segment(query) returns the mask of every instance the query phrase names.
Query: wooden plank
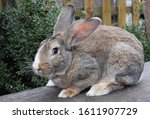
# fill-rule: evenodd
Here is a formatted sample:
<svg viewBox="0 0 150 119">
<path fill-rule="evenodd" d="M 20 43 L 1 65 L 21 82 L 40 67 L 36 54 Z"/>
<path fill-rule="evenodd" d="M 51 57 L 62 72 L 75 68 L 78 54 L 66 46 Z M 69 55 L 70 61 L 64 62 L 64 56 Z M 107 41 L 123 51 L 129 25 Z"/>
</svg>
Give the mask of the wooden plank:
<svg viewBox="0 0 150 119">
<path fill-rule="evenodd" d="M 102 0 L 102 20 L 103 24 L 107 25 L 111 25 L 111 0 Z"/>
<path fill-rule="evenodd" d="M 133 23 L 135 26 L 138 25 L 139 21 L 139 18 L 140 14 L 138 9 L 138 5 L 140 1 L 138 0 L 133 0 L 132 2 L 133 6 L 133 10 L 132 8 L 133 12 L 132 10 L 133 16 L 133 20 L 132 18 L 133 22 Z"/>
<path fill-rule="evenodd" d="M 91 18 L 93 15 L 93 0 L 84 0 L 84 9 L 86 12 L 86 18 Z"/>
<path fill-rule="evenodd" d="M 118 27 L 125 28 L 126 24 L 126 0 L 117 0 L 118 12 Z"/>
<path fill-rule="evenodd" d="M 0 0 L 0 10 L 4 9 L 3 8 L 3 4 L 2 0 Z"/>
<path fill-rule="evenodd" d="M 150 79 L 150 72 L 149 74 L 150 68 L 150 62 L 146 62 L 144 66 L 144 71 L 143 75 L 142 82 L 137 85 L 131 86 L 129 86 L 121 90 L 115 91 L 109 94 L 104 96 L 100 96 L 96 97 L 97 96 L 91 97 L 87 97 L 85 94 L 88 90 L 83 91 L 83 92 L 76 96 L 72 98 L 63 99 L 57 97 L 61 90 L 60 88 L 54 87 L 42 87 L 34 89 L 21 92 L 13 94 L 2 96 L 0 96 L 0 102 L 8 102 L 6 101 L 13 102 L 52 102 L 127 102 L 125 101 L 130 102 L 132 101 L 137 102 L 143 102 L 150 101 L 150 82 L 149 77 Z"/>
</svg>

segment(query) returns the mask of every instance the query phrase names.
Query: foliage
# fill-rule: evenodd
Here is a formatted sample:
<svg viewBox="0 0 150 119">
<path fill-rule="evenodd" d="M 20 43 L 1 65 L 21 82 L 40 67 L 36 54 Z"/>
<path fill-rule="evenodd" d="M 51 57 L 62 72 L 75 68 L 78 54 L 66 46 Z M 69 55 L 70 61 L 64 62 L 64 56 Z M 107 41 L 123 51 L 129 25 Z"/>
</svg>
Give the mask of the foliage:
<svg viewBox="0 0 150 119">
<path fill-rule="evenodd" d="M 59 12 L 59 10 L 55 7 L 55 3 L 54 1 L 38 0 L 19 0 L 19 6 L 20 7 L 16 8 L 10 6 L 6 6 L 0 13 L 0 95 L 19 91 L 39 86 L 45 85 L 45 80 L 41 79 L 42 78 L 37 77 L 32 73 L 31 68 L 32 61 L 36 52 L 40 42 L 52 34 L 54 25 Z"/>
<path fill-rule="evenodd" d="M 143 27 L 145 30 L 145 24 L 144 22 L 143 26 L 138 25 L 136 26 L 132 25 L 134 26 L 127 27 L 127 30 L 132 33 L 140 40 L 142 44 L 144 49 L 145 61 L 150 61 L 150 42 L 147 38 L 147 34 L 144 29 L 143 31 Z"/>
<path fill-rule="evenodd" d="M 144 2 L 139 2 L 137 5 L 137 7 L 140 14 L 141 12 L 141 15 L 144 11 Z"/>
<path fill-rule="evenodd" d="M 142 44 L 144 49 L 145 61 L 150 61 L 150 42 L 147 37 L 148 33 L 144 32 L 146 31 L 145 28 L 146 30 L 146 25 L 145 20 L 143 20 L 141 19 L 142 22 L 136 26 L 133 25 L 129 27 L 127 27 L 127 30 L 132 33 L 140 40 Z M 137 5 L 138 10 L 141 15 L 144 14 L 144 2 L 142 1 L 141 3 L 140 1 Z"/>
</svg>

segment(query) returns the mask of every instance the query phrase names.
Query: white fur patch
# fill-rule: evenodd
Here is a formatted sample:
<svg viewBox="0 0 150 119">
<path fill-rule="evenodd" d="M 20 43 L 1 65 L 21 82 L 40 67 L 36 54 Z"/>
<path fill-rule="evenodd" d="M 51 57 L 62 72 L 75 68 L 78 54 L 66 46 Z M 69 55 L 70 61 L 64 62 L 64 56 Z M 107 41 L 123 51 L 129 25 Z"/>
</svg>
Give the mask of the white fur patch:
<svg viewBox="0 0 150 119">
<path fill-rule="evenodd" d="M 102 21 L 99 17 L 92 17 L 91 19 L 99 20 L 101 25 Z"/>
<path fill-rule="evenodd" d="M 38 68 L 39 70 L 39 63 L 41 62 L 40 59 L 40 54 L 42 47 L 43 49 L 44 43 L 39 49 L 37 53 L 36 54 L 34 61 L 32 65 L 33 69 L 35 69 L 35 72 Z"/>
<path fill-rule="evenodd" d="M 50 79 L 46 85 L 46 86 L 51 87 L 56 86 L 54 82 Z"/>
<path fill-rule="evenodd" d="M 107 83 L 99 83 L 101 84 L 96 84 L 92 86 L 90 90 L 86 93 L 86 96 L 98 96 L 105 95 L 111 92 L 111 90 L 108 86 L 107 88 Z"/>
<path fill-rule="evenodd" d="M 140 83 L 142 80 L 144 76 L 144 71 L 143 71 L 140 77 L 140 78 L 136 84 Z"/>
<path fill-rule="evenodd" d="M 89 90 L 86 94 L 86 96 L 100 96 L 105 95 L 110 93 L 110 92 L 109 88 L 106 89 L 97 91 L 92 89 Z"/>
<path fill-rule="evenodd" d="M 68 96 L 68 94 L 67 96 L 65 92 L 67 91 L 65 89 L 61 91 L 58 96 L 60 98 L 67 98 Z"/>
</svg>

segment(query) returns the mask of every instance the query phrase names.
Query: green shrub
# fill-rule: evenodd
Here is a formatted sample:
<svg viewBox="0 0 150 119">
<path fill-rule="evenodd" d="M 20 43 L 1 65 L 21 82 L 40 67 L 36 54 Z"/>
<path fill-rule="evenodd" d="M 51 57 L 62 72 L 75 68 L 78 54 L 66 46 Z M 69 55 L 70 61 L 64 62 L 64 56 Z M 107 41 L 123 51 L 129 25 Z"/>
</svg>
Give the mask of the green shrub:
<svg viewBox="0 0 150 119">
<path fill-rule="evenodd" d="M 135 35 L 141 42 L 143 46 L 144 50 L 145 62 L 148 61 L 150 61 L 150 42 L 147 37 L 148 33 L 147 34 L 145 28 L 146 30 L 146 24 L 144 19 L 143 22 L 141 25 L 139 24 L 136 26 L 132 25 L 132 26 L 127 27 L 127 30 Z M 139 2 L 137 5 L 138 10 L 141 16 L 142 14 L 143 16 L 144 8 L 144 2 Z"/>
<path fill-rule="evenodd" d="M 127 26 L 127 30 L 132 33 L 140 40 L 142 44 L 144 49 L 145 61 L 146 63 L 146 61 L 150 61 L 150 42 L 147 38 L 147 33 L 145 31 L 145 22 L 141 28 L 140 25 L 134 26 L 135 25 L 128 27 Z"/>
<path fill-rule="evenodd" d="M 32 73 L 31 68 L 32 61 L 37 50 L 40 42 L 52 34 L 54 25 L 59 12 L 59 11 L 55 6 L 55 5 L 54 1 L 50 1 L 50 2 L 42 0 L 20 0 L 20 6 L 19 8 L 15 8 L 10 6 L 6 6 L 1 12 L 0 10 L 0 95 L 8 93 L 17 92 L 22 90 L 44 85 L 46 81 L 38 77 L 37 77 Z"/>
</svg>

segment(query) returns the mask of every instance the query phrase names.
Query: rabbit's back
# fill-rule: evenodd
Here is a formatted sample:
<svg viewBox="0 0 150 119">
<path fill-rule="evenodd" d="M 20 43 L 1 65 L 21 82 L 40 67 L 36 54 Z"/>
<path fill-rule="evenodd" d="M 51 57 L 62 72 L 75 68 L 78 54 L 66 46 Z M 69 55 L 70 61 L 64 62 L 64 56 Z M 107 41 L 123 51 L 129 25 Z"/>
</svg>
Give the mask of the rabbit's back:
<svg viewBox="0 0 150 119">
<path fill-rule="evenodd" d="M 81 43 L 78 45 L 77 46 L 78 51 L 82 51 L 88 53 L 92 55 L 99 55 L 100 57 L 108 54 L 105 52 L 108 52 L 120 42 L 125 44 L 128 45 L 133 48 L 142 55 L 143 55 L 143 47 L 139 40 L 132 34 L 128 32 L 127 31 L 117 27 L 111 26 L 100 25 L 96 30 Z"/>
</svg>

